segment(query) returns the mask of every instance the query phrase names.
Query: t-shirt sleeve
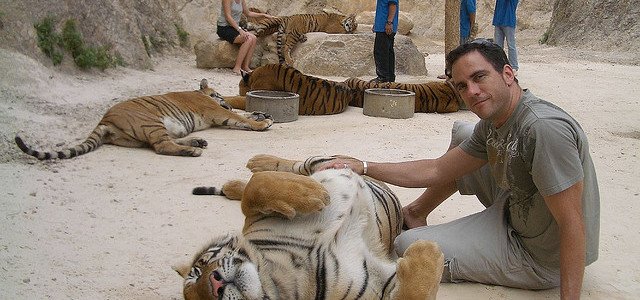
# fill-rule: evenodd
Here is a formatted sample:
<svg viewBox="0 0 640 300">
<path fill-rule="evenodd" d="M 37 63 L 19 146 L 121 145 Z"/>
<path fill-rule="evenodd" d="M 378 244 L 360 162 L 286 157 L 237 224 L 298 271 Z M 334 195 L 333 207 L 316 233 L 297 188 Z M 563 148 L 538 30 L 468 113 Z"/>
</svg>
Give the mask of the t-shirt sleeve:
<svg viewBox="0 0 640 300">
<path fill-rule="evenodd" d="M 482 159 L 487 160 L 486 138 L 488 129 L 488 122 L 482 120 L 476 124 L 472 134 L 469 138 L 465 139 L 459 146 L 463 151 L 472 156 Z"/>
<path fill-rule="evenodd" d="M 577 144 L 578 138 L 578 134 L 571 124 L 567 120 L 557 119 L 541 119 L 531 125 L 529 137 L 532 144 L 528 147 L 534 147 L 533 160 L 531 166 L 531 173 L 533 180 L 541 195 L 546 196 L 552 195 L 563 191 L 583 179 L 583 172 Z"/>
</svg>

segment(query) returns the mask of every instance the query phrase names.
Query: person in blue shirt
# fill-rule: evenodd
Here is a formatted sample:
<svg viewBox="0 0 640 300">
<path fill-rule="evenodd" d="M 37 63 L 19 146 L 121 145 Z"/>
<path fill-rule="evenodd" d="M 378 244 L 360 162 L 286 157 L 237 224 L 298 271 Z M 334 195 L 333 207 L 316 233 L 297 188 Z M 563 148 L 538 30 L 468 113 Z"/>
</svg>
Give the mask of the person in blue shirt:
<svg viewBox="0 0 640 300">
<path fill-rule="evenodd" d="M 375 34 L 374 47 L 374 57 L 376 68 L 376 73 L 377 77 L 371 80 L 371 82 L 395 82 L 395 63 L 394 40 L 398 27 L 398 17 L 399 7 L 398 0 L 377 0 L 374 24 L 372 30 Z"/>
<path fill-rule="evenodd" d="M 513 70 L 517 72 L 519 68 L 518 63 L 516 41 L 515 37 L 516 21 L 516 11 L 518 3 L 518 0 L 496 0 L 494 15 L 492 24 L 495 26 L 494 37 L 494 41 L 499 47 L 504 47 L 504 42 L 506 38 L 508 49 L 508 56 L 509 62 Z"/>
<path fill-rule="evenodd" d="M 474 27 L 476 15 L 476 0 L 461 0 L 460 7 L 460 44 L 464 44 L 474 38 L 472 35 L 472 28 Z"/>
</svg>

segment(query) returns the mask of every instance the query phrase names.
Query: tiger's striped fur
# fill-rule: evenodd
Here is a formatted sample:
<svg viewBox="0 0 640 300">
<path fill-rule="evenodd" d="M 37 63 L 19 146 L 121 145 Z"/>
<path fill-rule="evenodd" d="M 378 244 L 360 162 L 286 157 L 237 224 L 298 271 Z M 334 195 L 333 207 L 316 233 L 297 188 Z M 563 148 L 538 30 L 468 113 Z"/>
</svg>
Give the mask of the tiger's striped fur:
<svg viewBox="0 0 640 300">
<path fill-rule="evenodd" d="M 25 144 L 21 137 L 17 135 L 15 141 L 18 147 L 24 152 L 41 160 L 72 158 L 92 151 L 104 144 L 111 144 L 127 147 L 152 147 L 158 154 L 184 156 L 200 156 L 207 143 L 204 139 L 196 137 L 185 137 L 190 133 L 216 126 L 223 126 L 262 131 L 270 127 L 274 123 L 269 115 L 258 112 L 241 115 L 234 113 L 219 94 L 209 87 L 207 81 L 203 79 L 200 85 L 200 90 L 168 93 L 163 95 L 145 96 L 135 98 L 116 104 L 108 110 L 96 127 L 85 141 L 73 147 L 57 151 L 44 151 L 35 150 Z"/>
<path fill-rule="evenodd" d="M 340 113 L 346 109 L 356 94 L 343 83 L 328 80 L 302 74 L 301 72 L 290 66 L 275 64 L 269 64 L 256 68 L 252 73 L 243 73 L 242 79 L 239 85 L 239 91 L 240 95 L 246 95 L 247 91 L 258 90 L 271 90 L 292 92 L 299 94 L 299 115 L 324 115 Z M 236 108 L 243 109 L 244 103 L 234 101 L 231 105 Z"/>
<path fill-rule="evenodd" d="M 175 269 L 185 278 L 183 291 L 185 299 L 435 299 L 444 264 L 443 254 L 435 243 L 420 241 L 413 244 L 396 263 L 390 257 L 394 238 L 399 234 L 402 221 L 401 206 L 393 192 L 381 182 L 354 173 L 349 169 L 332 169 L 316 172 L 325 162 L 331 161 L 335 157 L 312 157 L 304 161 L 292 161 L 266 155 L 257 155 L 246 164 L 255 173 L 246 185 L 235 185 L 235 194 L 242 194 L 241 207 L 246 218 L 242 234 L 220 236 L 198 253 L 191 265 Z"/>
<path fill-rule="evenodd" d="M 463 102 L 459 94 L 451 84 L 447 81 L 434 81 L 414 84 L 393 82 L 381 83 L 374 83 L 355 78 L 350 78 L 344 81 L 347 86 L 356 91 L 356 96 L 350 104 L 351 106 L 362 107 L 364 102 L 364 93 L 366 89 L 373 88 L 390 88 L 411 91 L 415 93 L 415 112 L 432 113 L 447 113 L 459 111 L 460 106 Z"/>
<path fill-rule="evenodd" d="M 295 45 L 306 40 L 305 34 L 311 32 L 323 32 L 335 34 L 353 33 L 357 28 L 357 22 L 354 13 L 348 16 L 337 13 L 322 12 L 318 14 L 299 14 L 281 17 L 263 19 L 252 25 L 255 31 L 257 36 L 266 36 L 277 32 L 276 41 L 277 52 L 281 64 L 293 65 L 293 60 L 291 56 L 291 52 Z"/>
</svg>

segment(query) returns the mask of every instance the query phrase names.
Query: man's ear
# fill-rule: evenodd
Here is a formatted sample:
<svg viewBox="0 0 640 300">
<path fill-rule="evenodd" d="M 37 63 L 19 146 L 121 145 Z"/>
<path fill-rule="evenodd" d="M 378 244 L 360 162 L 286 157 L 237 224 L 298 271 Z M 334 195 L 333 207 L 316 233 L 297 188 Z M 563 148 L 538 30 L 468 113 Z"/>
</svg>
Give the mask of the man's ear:
<svg viewBox="0 0 640 300">
<path fill-rule="evenodd" d="M 515 72 L 512 67 L 508 64 L 505 64 L 503 68 L 502 76 L 506 83 L 510 86 L 514 81 L 517 82 L 517 81 L 515 78 Z"/>
</svg>

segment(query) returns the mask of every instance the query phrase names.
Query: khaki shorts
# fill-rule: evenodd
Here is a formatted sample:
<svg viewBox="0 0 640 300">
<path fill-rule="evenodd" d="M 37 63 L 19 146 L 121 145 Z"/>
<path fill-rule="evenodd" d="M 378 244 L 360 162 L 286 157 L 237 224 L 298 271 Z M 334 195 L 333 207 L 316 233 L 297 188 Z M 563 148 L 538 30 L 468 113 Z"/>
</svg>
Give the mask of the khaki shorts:
<svg viewBox="0 0 640 300">
<path fill-rule="evenodd" d="M 560 286 L 560 277 L 559 270 L 553 270 L 537 264 L 521 245 L 517 234 L 507 222 L 505 203 L 508 199 L 508 194 L 497 187 L 490 174 L 489 168 L 485 166 L 477 171 L 462 178 L 457 183 L 461 195 L 476 195 L 486 209 L 480 212 L 443 224 L 416 228 L 404 232 L 395 239 L 396 252 L 400 255 L 416 240 L 429 240 L 437 242 L 445 255 L 445 268 L 441 282 L 465 282 L 465 281 L 527 289 L 545 289 Z M 474 124 L 456 121 L 452 131 L 452 146 L 458 145 L 473 132 Z"/>
</svg>

